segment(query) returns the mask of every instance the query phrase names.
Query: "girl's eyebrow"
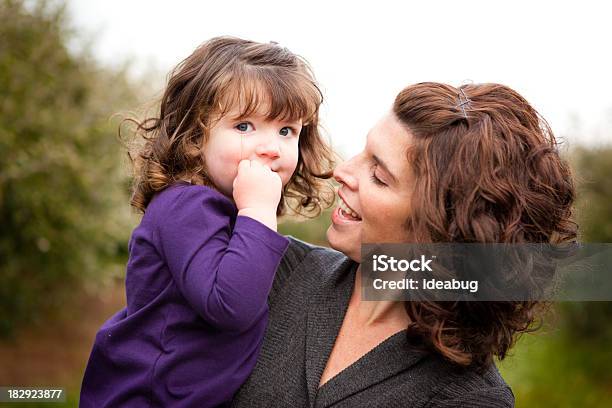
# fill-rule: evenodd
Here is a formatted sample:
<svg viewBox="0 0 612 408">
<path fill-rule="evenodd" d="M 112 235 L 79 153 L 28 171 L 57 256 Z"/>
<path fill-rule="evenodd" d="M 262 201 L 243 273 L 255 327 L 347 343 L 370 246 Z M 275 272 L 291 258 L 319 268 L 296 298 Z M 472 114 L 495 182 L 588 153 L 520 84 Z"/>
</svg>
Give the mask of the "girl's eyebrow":
<svg viewBox="0 0 612 408">
<path fill-rule="evenodd" d="M 303 124 L 303 120 L 301 118 L 295 119 L 287 118 L 289 119 L 280 119 L 276 118 L 278 119 L 270 119 L 272 120 L 276 120 L 283 123 L 292 124 L 298 124 L 302 125 Z"/>
<path fill-rule="evenodd" d="M 251 120 L 258 121 L 271 122 L 276 119 L 269 119 L 264 115 L 256 113 L 248 115 L 241 116 L 243 115 L 228 115 L 228 118 L 232 121 L 244 121 Z M 277 120 L 283 124 L 304 126 L 302 119 L 292 120 L 289 119 L 285 120 Z"/>
</svg>

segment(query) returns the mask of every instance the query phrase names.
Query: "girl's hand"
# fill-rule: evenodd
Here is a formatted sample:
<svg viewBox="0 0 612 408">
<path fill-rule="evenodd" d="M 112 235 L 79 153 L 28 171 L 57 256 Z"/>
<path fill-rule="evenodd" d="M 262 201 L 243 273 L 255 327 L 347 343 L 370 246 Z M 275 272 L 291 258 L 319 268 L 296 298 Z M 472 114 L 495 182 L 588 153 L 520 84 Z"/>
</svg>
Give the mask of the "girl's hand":
<svg viewBox="0 0 612 408">
<path fill-rule="evenodd" d="M 247 160 L 243 160 L 239 163 L 237 175 L 233 183 L 233 196 L 240 215 L 247 216 L 256 220 L 276 231 L 277 227 L 276 210 L 281 197 L 282 183 L 280 176 L 275 172 L 271 171 L 270 168 L 256 161 Z"/>
</svg>

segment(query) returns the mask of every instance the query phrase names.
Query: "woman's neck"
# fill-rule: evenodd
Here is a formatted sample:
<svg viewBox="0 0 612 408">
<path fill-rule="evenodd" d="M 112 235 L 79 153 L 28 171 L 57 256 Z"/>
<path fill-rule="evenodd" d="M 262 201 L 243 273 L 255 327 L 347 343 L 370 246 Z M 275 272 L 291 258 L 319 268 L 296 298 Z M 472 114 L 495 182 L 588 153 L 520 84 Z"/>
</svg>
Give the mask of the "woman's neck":
<svg viewBox="0 0 612 408">
<path fill-rule="evenodd" d="M 410 320 L 407 314 L 402 301 L 361 301 L 361 266 L 359 266 L 356 272 L 355 282 L 349 305 L 353 315 L 361 325 L 366 326 L 397 324 L 407 327 Z"/>
</svg>

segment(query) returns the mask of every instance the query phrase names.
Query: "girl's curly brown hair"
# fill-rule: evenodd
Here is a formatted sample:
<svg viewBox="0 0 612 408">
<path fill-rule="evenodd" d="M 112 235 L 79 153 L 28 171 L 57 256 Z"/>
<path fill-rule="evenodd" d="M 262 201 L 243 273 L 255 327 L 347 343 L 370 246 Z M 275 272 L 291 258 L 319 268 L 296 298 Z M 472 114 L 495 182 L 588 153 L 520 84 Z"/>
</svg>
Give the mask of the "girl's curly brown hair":
<svg viewBox="0 0 612 408">
<path fill-rule="evenodd" d="M 458 88 L 438 83 L 421 83 L 405 88 L 397 97 L 393 106 L 393 113 L 413 136 L 414 144 L 409 150 L 407 158 L 414 174 L 414 189 L 410 205 L 411 213 L 406 224 L 407 228 L 419 242 L 498 243 L 560 243 L 575 242 L 577 235 L 577 225 L 573 220 L 574 185 L 568 164 L 560 158 L 556 140 L 548 124 L 524 98 L 508 87 L 497 84 L 470 84 Z M 503 359 L 519 334 L 532 329 L 542 303 L 533 301 L 491 302 L 425 302 L 405 302 L 405 307 L 411 320 L 408 331 L 411 340 L 461 365 L 483 367 L 491 363 L 493 356 Z"/>
<path fill-rule="evenodd" d="M 170 73 L 168 83 L 161 100 L 158 115 L 141 120 L 126 119 L 136 125 L 135 134 L 143 137 L 144 143 L 139 144 L 136 152 L 127 152 L 134 167 L 134 180 L 131 206 L 144 213 L 153 195 L 179 180 L 215 187 L 214 183 L 207 174 L 202 148 L 215 121 L 235 107 L 239 107 L 241 118 L 251 115 L 263 106 L 267 107 L 266 119 L 300 120 L 304 123 L 299 138 L 299 156 L 295 172 L 283 190 L 283 196 L 277 209 L 277 215 L 283 214 L 288 206 L 298 214 L 307 215 L 317 214 L 333 202 L 333 191 L 327 183 L 336 158 L 319 131 L 319 108 L 322 102 L 322 96 L 309 66 L 303 59 L 275 43 L 264 44 L 231 37 L 216 37 L 202 44 Z"/>
</svg>

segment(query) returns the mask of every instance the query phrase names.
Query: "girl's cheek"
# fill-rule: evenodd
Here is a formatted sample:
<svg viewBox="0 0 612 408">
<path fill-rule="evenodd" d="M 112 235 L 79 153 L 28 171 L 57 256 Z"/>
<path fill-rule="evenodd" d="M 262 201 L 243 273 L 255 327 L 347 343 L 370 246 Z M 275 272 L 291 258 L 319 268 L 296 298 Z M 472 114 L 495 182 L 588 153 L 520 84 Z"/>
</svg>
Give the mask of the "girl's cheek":
<svg viewBox="0 0 612 408">
<path fill-rule="evenodd" d="M 234 143 L 226 145 L 224 149 L 220 152 L 220 156 L 224 162 L 238 164 L 243 157 L 241 156 L 246 156 L 243 158 L 248 158 L 248 152 L 245 150 L 249 147 L 245 145 L 243 149 L 243 147 L 239 141 L 238 143 Z"/>
<path fill-rule="evenodd" d="M 287 175 L 287 180 L 282 180 L 285 182 L 282 184 L 286 184 L 293 175 L 297 167 L 298 161 L 298 157 L 296 154 L 293 158 L 292 156 L 290 163 L 288 163 L 287 170 L 288 168 Z"/>
<path fill-rule="evenodd" d="M 298 142 L 296 139 L 290 146 L 288 150 L 289 154 L 289 156 L 291 159 L 293 172 L 297 166 L 299 154 L 299 147 Z"/>
</svg>

